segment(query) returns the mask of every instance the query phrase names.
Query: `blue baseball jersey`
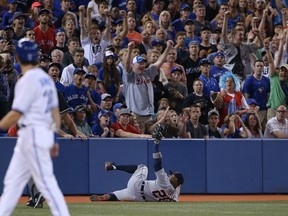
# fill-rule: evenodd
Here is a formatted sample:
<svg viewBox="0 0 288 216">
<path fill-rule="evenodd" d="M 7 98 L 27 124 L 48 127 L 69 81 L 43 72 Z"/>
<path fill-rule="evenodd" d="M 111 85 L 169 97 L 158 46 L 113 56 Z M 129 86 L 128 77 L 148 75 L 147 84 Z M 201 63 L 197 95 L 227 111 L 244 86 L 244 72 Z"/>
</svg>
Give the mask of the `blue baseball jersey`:
<svg viewBox="0 0 288 216">
<path fill-rule="evenodd" d="M 66 92 L 65 96 L 69 106 L 73 108 L 74 108 L 79 105 L 85 105 L 89 104 L 89 102 L 87 94 L 88 88 L 84 86 L 83 86 L 80 88 L 76 87 L 73 83 L 66 87 Z"/>
<path fill-rule="evenodd" d="M 219 92 L 220 90 L 219 86 L 216 80 L 212 77 L 211 76 L 209 80 L 206 76 L 205 77 L 202 73 L 199 77 L 200 80 L 202 80 L 204 86 L 203 87 L 203 94 L 208 97 L 210 97 L 211 92 Z"/>
</svg>

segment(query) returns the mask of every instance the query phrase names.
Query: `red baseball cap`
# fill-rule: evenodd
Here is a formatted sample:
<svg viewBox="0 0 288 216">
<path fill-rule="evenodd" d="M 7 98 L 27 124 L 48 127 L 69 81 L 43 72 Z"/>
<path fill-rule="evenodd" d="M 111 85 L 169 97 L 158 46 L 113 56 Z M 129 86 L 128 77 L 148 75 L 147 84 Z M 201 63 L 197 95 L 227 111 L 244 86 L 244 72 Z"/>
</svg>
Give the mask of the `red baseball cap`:
<svg viewBox="0 0 288 216">
<path fill-rule="evenodd" d="M 36 7 L 41 7 L 43 5 L 39 2 L 35 2 L 31 5 L 31 9 L 34 9 Z"/>
</svg>

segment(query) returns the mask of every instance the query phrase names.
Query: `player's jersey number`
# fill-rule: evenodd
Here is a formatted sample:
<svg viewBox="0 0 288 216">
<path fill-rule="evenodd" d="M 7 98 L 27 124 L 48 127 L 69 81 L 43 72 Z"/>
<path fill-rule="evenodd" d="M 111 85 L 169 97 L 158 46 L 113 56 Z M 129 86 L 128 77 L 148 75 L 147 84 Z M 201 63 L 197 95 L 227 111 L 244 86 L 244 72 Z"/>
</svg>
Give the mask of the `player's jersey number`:
<svg viewBox="0 0 288 216">
<path fill-rule="evenodd" d="M 168 197 L 168 196 L 164 190 L 155 190 L 157 191 L 152 191 L 152 193 L 156 199 L 160 202 L 163 201 L 167 201 L 165 202 L 169 201 L 172 201 L 172 199 Z"/>
<path fill-rule="evenodd" d="M 45 90 L 45 91 L 43 95 L 44 98 L 45 96 L 45 98 L 47 102 L 46 101 L 46 106 L 44 112 L 46 113 L 50 111 L 52 107 L 52 102 L 53 92 L 50 88 L 50 90 Z"/>
</svg>

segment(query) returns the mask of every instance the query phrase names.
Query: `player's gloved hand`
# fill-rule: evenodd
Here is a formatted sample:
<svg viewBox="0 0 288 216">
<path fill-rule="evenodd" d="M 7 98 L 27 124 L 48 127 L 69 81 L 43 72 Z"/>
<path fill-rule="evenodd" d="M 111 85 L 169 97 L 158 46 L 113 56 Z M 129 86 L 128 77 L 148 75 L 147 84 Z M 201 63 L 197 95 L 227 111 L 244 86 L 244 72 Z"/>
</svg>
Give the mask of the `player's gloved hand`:
<svg viewBox="0 0 288 216">
<path fill-rule="evenodd" d="M 152 134 L 152 138 L 154 138 L 154 140 L 159 142 L 163 137 L 163 133 L 165 128 L 163 124 L 158 124 L 155 128 Z"/>
</svg>

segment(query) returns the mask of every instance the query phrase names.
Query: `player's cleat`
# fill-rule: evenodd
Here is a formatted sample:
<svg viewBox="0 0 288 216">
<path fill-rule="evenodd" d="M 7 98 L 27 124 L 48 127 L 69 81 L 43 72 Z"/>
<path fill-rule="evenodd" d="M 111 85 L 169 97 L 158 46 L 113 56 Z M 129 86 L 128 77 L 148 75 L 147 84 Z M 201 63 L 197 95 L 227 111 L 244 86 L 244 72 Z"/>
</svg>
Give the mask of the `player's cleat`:
<svg viewBox="0 0 288 216">
<path fill-rule="evenodd" d="M 90 197 L 90 201 L 94 202 L 99 201 L 109 201 L 110 199 L 110 195 L 108 194 L 103 194 L 105 195 L 100 196 L 102 195 L 91 195 Z"/>
<path fill-rule="evenodd" d="M 35 196 L 34 201 L 35 203 L 34 208 L 43 208 L 43 203 L 45 200 L 45 199 L 42 194 L 43 193 L 37 193 Z"/>
<path fill-rule="evenodd" d="M 114 166 L 115 164 L 115 162 L 105 162 L 105 169 L 106 171 L 110 171 L 114 170 L 113 164 Z"/>
<path fill-rule="evenodd" d="M 158 142 L 163 138 L 163 133 L 165 128 L 163 124 L 157 124 L 157 125 L 154 130 L 152 134 L 152 139 L 153 137 L 155 141 Z"/>
</svg>

